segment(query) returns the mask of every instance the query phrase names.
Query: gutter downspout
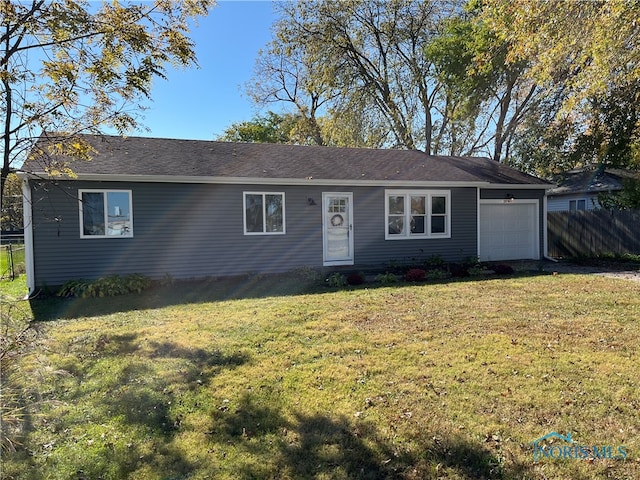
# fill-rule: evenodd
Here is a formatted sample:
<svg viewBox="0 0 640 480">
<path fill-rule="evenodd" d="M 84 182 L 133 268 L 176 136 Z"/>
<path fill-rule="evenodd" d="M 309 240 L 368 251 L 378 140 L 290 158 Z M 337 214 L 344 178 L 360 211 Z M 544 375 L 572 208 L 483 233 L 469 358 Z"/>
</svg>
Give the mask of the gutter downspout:
<svg viewBox="0 0 640 480">
<path fill-rule="evenodd" d="M 548 255 L 548 219 L 547 212 L 548 214 L 547 207 L 548 209 L 547 200 L 546 191 L 543 200 L 543 258 L 557 264 L 558 260 L 553 258 Z"/>
<path fill-rule="evenodd" d="M 480 191 L 480 187 L 476 187 L 476 207 L 477 211 L 476 222 L 476 256 L 479 260 L 480 256 L 480 250 L 481 246 L 480 241 L 480 202 L 481 198 Z"/>
</svg>

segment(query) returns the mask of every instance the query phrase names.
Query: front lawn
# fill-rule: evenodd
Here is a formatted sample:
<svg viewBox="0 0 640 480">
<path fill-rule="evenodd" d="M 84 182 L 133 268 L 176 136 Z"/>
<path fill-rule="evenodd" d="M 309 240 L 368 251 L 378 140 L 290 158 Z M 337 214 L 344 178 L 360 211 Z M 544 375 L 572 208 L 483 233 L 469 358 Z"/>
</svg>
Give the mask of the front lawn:
<svg viewBox="0 0 640 480">
<path fill-rule="evenodd" d="M 3 479 L 377 479 L 389 478 L 510 479 L 640 478 L 640 389 L 638 379 L 640 332 L 640 283 L 583 275 L 536 275 L 385 287 L 371 286 L 300 293 L 293 284 L 276 286 L 266 277 L 251 288 L 241 282 L 226 286 L 213 282 L 208 287 L 180 285 L 124 297 L 42 301 L 32 306 L 41 315 L 54 315 L 58 320 L 37 322 L 38 345 L 20 360 L 21 376 L 13 379 L 27 407 L 21 444 L 14 453 L 3 452 Z M 572 436 L 575 445 L 551 438 L 542 445 L 551 457 L 534 458 L 533 441 L 551 432 Z"/>
</svg>

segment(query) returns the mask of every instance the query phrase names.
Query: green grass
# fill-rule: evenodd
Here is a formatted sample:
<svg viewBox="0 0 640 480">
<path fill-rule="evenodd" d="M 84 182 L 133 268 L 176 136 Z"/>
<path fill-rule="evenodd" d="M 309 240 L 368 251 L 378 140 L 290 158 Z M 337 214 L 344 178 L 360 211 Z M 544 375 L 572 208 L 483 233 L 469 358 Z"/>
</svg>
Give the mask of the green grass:
<svg viewBox="0 0 640 480">
<path fill-rule="evenodd" d="M 21 448 L 3 458 L 3 478 L 34 479 L 102 478 L 107 479 L 263 479 L 448 478 L 557 479 L 640 478 L 640 388 L 637 381 L 640 305 L 640 284 L 627 281 L 582 275 L 539 275 L 415 285 L 308 291 L 297 279 L 179 285 L 138 295 L 103 299 L 34 301 L 32 307 L 39 320 L 37 346 L 20 360 L 22 376 L 13 380 L 30 414 L 25 419 Z M 627 460 L 533 460 L 532 441 L 552 431 L 571 434 L 581 445 L 626 446 Z"/>
<path fill-rule="evenodd" d="M 0 275 L 1 279 L 10 278 L 11 272 L 11 258 L 9 255 L 9 248 L 11 248 L 13 263 L 13 267 L 16 276 L 25 272 L 25 250 L 23 244 L 14 244 L 12 245 L 2 245 L 0 249 Z"/>
</svg>

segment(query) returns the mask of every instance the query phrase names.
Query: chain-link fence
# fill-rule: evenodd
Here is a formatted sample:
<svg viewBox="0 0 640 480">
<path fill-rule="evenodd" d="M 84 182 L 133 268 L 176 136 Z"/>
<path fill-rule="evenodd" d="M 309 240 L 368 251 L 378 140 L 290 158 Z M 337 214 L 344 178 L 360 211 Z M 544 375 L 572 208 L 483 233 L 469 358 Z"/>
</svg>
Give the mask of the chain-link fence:
<svg viewBox="0 0 640 480">
<path fill-rule="evenodd" d="M 23 243 L 8 243 L 0 245 L 0 278 L 14 280 L 19 275 L 25 272 L 25 248 Z"/>
</svg>

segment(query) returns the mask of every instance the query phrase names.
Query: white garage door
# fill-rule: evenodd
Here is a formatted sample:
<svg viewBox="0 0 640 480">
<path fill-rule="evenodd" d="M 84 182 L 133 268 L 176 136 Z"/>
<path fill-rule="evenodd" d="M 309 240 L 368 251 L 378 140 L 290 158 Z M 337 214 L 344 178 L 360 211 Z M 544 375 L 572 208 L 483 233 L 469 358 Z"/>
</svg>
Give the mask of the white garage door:
<svg viewBox="0 0 640 480">
<path fill-rule="evenodd" d="M 480 203 L 480 237 L 479 256 L 481 261 L 517 260 L 522 259 L 539 259 L 539 247 L 537 202 L 520 203 L 516 201 L 512 203 Z"/>
</svg>

